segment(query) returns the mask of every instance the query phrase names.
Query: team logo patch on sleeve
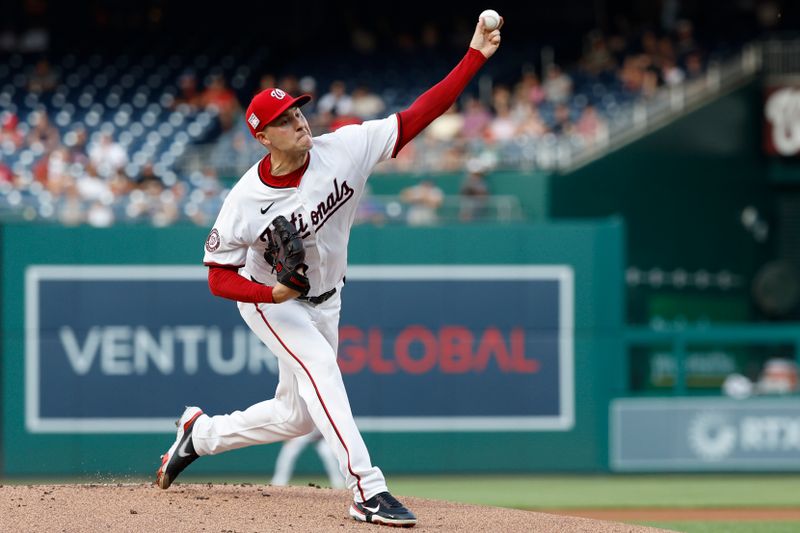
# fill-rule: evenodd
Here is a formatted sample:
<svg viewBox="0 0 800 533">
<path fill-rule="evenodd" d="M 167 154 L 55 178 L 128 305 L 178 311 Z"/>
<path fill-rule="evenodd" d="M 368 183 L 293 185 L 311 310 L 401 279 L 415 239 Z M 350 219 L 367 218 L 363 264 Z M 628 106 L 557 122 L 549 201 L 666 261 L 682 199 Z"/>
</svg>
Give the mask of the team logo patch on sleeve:
<svg viewBox="0 0 800 533">
<path fill-rule="evenodd" d="M 216 228 L 212 229 L 207 238 L 205 245 L 206 250 L 209 252 L 214 252 L 219 248 L 220 244 L 220 239 L 218 231 Z"/>
</svg>

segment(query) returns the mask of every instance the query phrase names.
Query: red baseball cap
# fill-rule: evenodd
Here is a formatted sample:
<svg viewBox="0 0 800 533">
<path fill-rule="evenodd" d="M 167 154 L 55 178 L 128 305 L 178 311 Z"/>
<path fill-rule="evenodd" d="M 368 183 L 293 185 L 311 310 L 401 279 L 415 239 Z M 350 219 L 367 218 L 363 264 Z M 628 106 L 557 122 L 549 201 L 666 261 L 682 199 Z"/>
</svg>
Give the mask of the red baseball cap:
<svg viewBox="0 0 800 533">
<path fill-rule="evenodd" d="M 249 105 L 246 111 L 246 120 L 251 133 L 254 136 L 268 124 L 274 120 L 282 113 L 291 107 L 296 106 L 302 106 L 311 100 L 311 96 L 306 94 L 300 96 L 295 98 L 279 88 L 267 88 L 254 96 Z"/>
</svg>

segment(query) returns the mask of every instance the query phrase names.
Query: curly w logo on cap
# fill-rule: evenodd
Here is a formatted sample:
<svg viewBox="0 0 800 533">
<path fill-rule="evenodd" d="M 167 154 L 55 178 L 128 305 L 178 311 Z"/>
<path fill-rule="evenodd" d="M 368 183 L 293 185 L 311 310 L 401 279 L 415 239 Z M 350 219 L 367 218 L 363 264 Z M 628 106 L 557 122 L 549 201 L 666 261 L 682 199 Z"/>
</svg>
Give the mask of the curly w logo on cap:
<svg viewBox="0 0 800 533">
<path fill-rule="evenodd" d="M 299 107 L 311 100 L 311 96 L 307 95 L 302 95 L 295 98 L 279 88 L 267 88 L 254 96 L 249 105 L 245 114 L 250 131 L 253 136 L 289 108 L 295 106 Z"/>
</svg>

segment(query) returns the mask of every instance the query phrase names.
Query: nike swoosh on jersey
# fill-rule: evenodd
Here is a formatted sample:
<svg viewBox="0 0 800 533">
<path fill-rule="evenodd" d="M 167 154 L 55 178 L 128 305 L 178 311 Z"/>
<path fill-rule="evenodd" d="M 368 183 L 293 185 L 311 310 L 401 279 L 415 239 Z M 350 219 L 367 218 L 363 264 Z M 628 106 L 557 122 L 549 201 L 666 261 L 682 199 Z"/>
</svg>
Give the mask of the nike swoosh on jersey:
<svg viewBox="0 0 800 533">
<path fill-rule="evenodd" d="M 266 207 L 262 207 L 261 210 L 261 214 L 264 215 L 265 215 L 273 205 L 275 205 L 275 202 L 273 202 Z"/>
</svg>

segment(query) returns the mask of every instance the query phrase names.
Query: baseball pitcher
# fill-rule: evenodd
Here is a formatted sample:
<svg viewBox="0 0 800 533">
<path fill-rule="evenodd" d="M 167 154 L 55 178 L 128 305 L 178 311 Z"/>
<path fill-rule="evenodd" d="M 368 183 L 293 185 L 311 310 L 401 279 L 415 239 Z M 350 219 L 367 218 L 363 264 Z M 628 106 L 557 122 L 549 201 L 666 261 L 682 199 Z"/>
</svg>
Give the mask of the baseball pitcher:
<svg viewBox="0 0 800 533">
<path fill-rule="evenodd" d="M 197 458 L 247 446 L 276 442 L 307 434 L 317 427 L 336 457 L 341 472 L 354 498 L 348 512 L 355 520 L 388 525 L 412 527 L 417 517 L 389 493 L 382 471 L 374 465 L 354 420 L 337 361 L 338 327 L 350 229 L 368 177 L 377 163 L 395 156 L 414 137 L 452 105 L 474 75 L 501 45 L 500 26 L 490 31 L 480 17 L 465 57 L 444 79 L 419 97 L 409 108 L 386 118 L 345 127 L 315 138 L 300 108 L 311 99 L 306 95 L 294 97 L 277 88 L 263 90 L 253 98 L 245 114 L 251 134 L 269 153 L 242 176 L 228 195 L 205 244 L 204 264 L 209 267 L 208 278 L 212 294 L 237 301 L 241 316 L 256 335 L 279 359 L 279 381 L 274 397 L 230 414 L 208 416 L 198 407 L 188 407 L 178 421 L 177 439 L 162 457 L 156 483 L 165 490 L 186 467 Z"/>
</svg>

